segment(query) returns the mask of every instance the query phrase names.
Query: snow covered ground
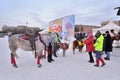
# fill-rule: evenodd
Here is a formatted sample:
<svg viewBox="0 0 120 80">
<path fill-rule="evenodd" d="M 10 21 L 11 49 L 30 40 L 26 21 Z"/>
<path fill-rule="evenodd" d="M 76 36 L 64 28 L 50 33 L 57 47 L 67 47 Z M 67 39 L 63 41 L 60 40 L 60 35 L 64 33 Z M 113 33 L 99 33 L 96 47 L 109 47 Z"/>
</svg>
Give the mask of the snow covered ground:
<svg viewBox="0 0 120 80">
<path fill-rule="evenodd" d="M 62 51 L 59 51 L 58 58 L 53 57 L 55 61 L 51 63 L 48 63 L 46 59 L 43 59 L 41 60 L 42 66 L 41 68 L 38 68 L 36 64 L 36 60 L 35 60 L 33 55 L 32 52 L 26 52 L 19 49 L 17 52 L 19 56 L 19 57 L 17 60 L 18 68 L 15 68 L 11 66 L 10 59 L 10 51 L 8 47 L 8 41 L 7 37 L 5 38 L 0 38 L 0 80 L 120 80 L 120 60 L 120 48 L 116 48 L 112 49 L 114 50 L 112 54 L 111 52 L 111 60 L 109 61 L 105 61 L 106 65 L 103 67 L 96 67 L 92 66 L 96 63 L 88 63 L 88 55 L 85 51 L 85 46 L 83 52 L 84 53 L 79 53 L 76 49 L 76 53 L 77 54 L 73 55 L 71 49 L 71 44 L 69 49 L 66 53 L 66 57 L 62 57 Z M 105 56 L 104 54 L 103 57 Z M 95 57 L 94 58 L 95 60 Z"/>
</svg>

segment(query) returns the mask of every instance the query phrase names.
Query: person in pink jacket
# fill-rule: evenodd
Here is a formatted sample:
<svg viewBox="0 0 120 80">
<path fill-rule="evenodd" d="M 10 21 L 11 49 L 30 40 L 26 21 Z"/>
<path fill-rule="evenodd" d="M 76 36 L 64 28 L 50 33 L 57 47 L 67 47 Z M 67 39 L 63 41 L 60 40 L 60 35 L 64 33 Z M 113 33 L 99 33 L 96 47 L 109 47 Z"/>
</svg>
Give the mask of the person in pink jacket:
<svg viewBox="0 0 120 80">
<path fill-rule="evenodd" d="M 86 51 L 88 52 L 89 56 L 89 61 L 87 62 L 94 63 L 93 55 L 92 54 L 94 51 L 94 35 L 93 37 L 92 32 L 89 32 L 88 34 L 88 38 L 83 40 L 83 43 L 86 44 Z"/>
</svg>

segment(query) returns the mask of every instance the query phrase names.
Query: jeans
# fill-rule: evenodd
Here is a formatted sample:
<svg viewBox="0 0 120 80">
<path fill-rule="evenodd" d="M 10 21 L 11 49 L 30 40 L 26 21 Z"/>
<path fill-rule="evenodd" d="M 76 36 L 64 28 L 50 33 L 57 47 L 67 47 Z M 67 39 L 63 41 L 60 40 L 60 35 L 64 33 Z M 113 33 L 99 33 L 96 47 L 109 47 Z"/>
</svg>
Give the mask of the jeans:
<svg viewBox="0 0 120 80">
<path fill-rule="evenodd" d="M 96 59 L 100 59 L 101 55 L 102 55 L 102 51 L 95 51 L 96 57 Z"/>
<path fill-rule="evenodd" d="M 106 52 L 108 51 L 104 52 L 106 53 L 106 58 L 110 59 L 110 52 Z"/>
</svg>

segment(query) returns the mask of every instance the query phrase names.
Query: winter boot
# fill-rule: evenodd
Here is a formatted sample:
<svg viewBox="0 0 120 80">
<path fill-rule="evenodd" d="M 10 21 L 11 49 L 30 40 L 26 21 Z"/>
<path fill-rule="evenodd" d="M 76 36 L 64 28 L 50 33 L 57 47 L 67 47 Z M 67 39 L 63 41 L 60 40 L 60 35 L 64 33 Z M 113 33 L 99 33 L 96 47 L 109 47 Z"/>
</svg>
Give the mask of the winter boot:
<svg viewBox="0 0 120 80">
<path fill-rule="evenodd" d="M 106 64 L 105 63 L 102 57 L 100 57 L 100 61 L 102 62 L 101 68 L 102 67 Z"/>
<path fill-rule="evenodd" d="M 102 67 L 106 65 L 106 64 L 105 63 L 100 66 Z"/>
<path fill-rule="evenodd" d="M 95 66 L 94 64 L 95 67 L 99 67 L 99 59 L 97 59 L 96 62 Z"/>
<path fill-rule="evenodd" d="M 51 63 L 51 61 L 52 60 L 48 59 L 48 62 Z"/>
<path fill-rule="evenodd" d="M 110 60 L 111 59 L 107 57 L 103 58 L 106 60 Z"/>
</svg>

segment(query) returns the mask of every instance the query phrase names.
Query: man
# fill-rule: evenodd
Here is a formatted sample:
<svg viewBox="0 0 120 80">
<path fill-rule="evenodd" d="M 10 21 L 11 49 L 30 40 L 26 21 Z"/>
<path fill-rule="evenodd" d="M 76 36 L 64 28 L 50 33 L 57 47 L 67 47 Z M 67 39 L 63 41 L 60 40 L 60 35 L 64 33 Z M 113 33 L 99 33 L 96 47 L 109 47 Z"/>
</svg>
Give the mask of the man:
<svg viewBox="0 0 120 80">
<path fill-rule="evenodd" d="M 104 49 L 106 56 L 104 59 L 106 60 L 110 60 L 110 52 L 112 52 L 112 41 L 111 37 L 108 30 L 107 32 L 106 30 L 104 40 Z"/>
<path fill-rule="evenodd" d="M 114 40 L 113 38 L 116 36 L 114 35 L 116 35 L 113 29 L 110 30 L 110 35 L 112 39 L 112 45 Z"/>
<path fill-rule="evenodd" d="M 95 49 L 96 59 L 96 64 L 93 66 L 98 67 L 99 67 L 99 62 L 100 60 L 102 64 L 101 67 L 105 65 L 105 63 L 102 57 L 103 45 L 104 38 L 100 31 L 99 31 L 95 34 L 97 34 L 96 37 L 96 41 L 94 45 Z"/>
<path fill-rule="evenodd" d="M 50 62 L 55 60 L 52 59 L 52 45 L 50 41 L 49 43 L 48 50 L 48 54 L 47 58 L 49 63 L 52 63 Z"/>
</svg>

